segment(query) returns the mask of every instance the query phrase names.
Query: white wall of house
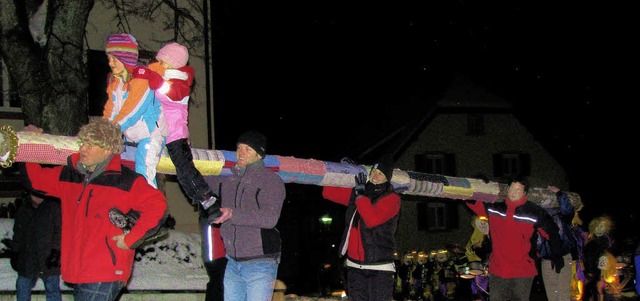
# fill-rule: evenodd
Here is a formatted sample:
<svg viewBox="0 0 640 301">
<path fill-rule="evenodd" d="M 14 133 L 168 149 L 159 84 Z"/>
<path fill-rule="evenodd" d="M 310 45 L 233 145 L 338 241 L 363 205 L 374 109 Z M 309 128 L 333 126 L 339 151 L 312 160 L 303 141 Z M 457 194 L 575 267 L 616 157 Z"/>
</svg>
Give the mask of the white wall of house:
<svg viewBox="0 0 640 301">
<path fill-rule="evenodd" d="M 555 185 L 565 189 L 569 189 L 564 170 L 558 163 L 517 119 L 511 114 L 506 113 L 484 114 L 485 135 L 476 136 L 467 135 L 467 113 L 458 114 L 437 114 L 419 135 L 416 141 L 412 143 L 397 161 L 396 167 L 405 170 L 416 170 L 414 155 L 427 152 L 442 152 L 455 154 L 456 176 L 470 178 L 483 174 L 493 181 L 501 183 L 501 179 L 493 179 L 493 154 L 505 151 L 521 151 L 531 155 L 531 174 L 528 178 L 531 187 L 545 187 L 549 185 Z M 459 225 L 458 229 L 438 232 L 417 230 L 417 206 L 415 201 L 410 201 L 405 198 L 402 203 L 400 220 L 397 237 L 399 251 L 403 253 L 412 250 L 423 250 L 427 251 L 445 248 L 445 244 L 457 244 L 464 247 L 469 239 L 473 230 L 470 223 L 472 216 L 471 212 L 464 204 L 463 200 L 448 200 L 459 203 L 458 209 Z"/>
</svg>

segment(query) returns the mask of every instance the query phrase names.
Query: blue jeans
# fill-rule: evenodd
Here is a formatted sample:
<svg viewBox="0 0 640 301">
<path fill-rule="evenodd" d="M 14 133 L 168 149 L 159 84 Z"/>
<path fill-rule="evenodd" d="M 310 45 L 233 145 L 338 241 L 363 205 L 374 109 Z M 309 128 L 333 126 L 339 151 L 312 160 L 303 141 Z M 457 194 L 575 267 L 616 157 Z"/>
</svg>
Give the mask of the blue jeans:
<svg viewBox="0 0 640 301">
<path fill-rule="evenodd" d="M 44 284 L 46 295 L 46 301 L 62 301 L 60 286 L 60 275 L 49 276 L 39 277 L 26 277 L 18 275 L 16 282 L 16 301 L 30 301 L 33 287 L 36 285 L 38 278 L 42 279 Z"/>
<path fill-rule="evenodd" d="M 114 282 L 99 282 L 89 283 L 75 284 L 73 293 L 74 297 L 74 301 L 114 301 L 119 295 L 121 290 L 124 286 L 124 283 L 120 281 Z"/>
<path fill-rule="evenodd" d="M 272 297 L 279 264 L 277 259 L 273 258 L 265 258 L 246 261 L 237 261 L 227 256 L 228 260 L 224 276 L 224 301 L 270 301 Z"/>
</svg>

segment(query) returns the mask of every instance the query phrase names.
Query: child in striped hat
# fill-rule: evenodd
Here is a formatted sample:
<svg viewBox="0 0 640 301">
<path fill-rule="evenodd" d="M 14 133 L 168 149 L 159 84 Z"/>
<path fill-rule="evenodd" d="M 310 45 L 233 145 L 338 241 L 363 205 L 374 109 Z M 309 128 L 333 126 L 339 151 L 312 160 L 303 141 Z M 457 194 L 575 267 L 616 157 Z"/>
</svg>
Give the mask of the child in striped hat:
<svg viewBox="0 0 640 301">
<path fill-rule="evenodd" d="M 160 155 L 164 147 L 167 131 L 164 116 L 161 112 L 161 104 L 156 99 L 154 92 L 149 87 L 148 80 L 130 77 L 138 63 L 138 43 L 133 35 L 125 33 L 117 33 L 109 36 L 105 49 L 111 71 L 108 77 L 107 91 L 109 98 L 106 102 L 103 112 L 103 117 L 119 125 L 127 142 L 136 143 L 135 166 L 135 171 L 145 176 L 149 184 L 156 188 L 156 170 Z"/>
</svg>

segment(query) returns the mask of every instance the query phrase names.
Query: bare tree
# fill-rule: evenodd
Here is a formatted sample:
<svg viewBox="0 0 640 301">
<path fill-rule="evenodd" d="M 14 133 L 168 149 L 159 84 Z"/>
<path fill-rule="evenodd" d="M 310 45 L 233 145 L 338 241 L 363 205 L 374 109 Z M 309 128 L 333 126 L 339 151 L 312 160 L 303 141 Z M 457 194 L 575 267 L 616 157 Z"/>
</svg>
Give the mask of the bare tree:
<svg viewBox="0 0 640 301">
<path fill-rule="evenodd" d="M 0 54 L 11 78 L 21 102 L 25 123 L 42 127 L 47 133 L 67 135 L 75 134 L 81 125 L 87 122 L 87 100 L 88 83 L 83 44 L 85 29 L 89 13 L 94 5 L 94 1 L 86 0 L 0 0 Z"/>
<path fill-rule="evenodd" d="M 177 41 L 183 44 L 189 48 L 192 55 L 199 56 L 203 53 L 205 38 L 204 34 L 206 30 L 204 22 L 203 0 L 158 0 L 150 1 L 128 0 L 105 0 L 104 3 L 107 8 L 117 12 L 114 21 L 118 23 L 118 27 L 124 31 L 131 33 L 129 19 L 134 18 L 158 22 L 163 26 L 162 30 L 173 30 L 173 36 L 171 39 L 162 41 L 154 41 L 163 44 L 170 41 Z"/>
<path fill-rule="evenodd" d="M 0 0 L 0 54 L 21 103 L 25 123 L 35 125 L 42 128 L 48 133 L 62 135 L 75 135 L 79 129 L 88 119 L 88 76 L 84 40 L 89 14 L 94 7 L 95 0 Z M 131 32 L 128 19 L 133 17 L 160 23 L 166 29 L 173 29 L 174 33 L 173 39 L 186 45 L 196 57 L 203 53 L 205 41 L 203 19 L 202 0 L 159 0 L 149 1 L 127 0 L 101 0 L 107 7 L 115 11 L 114 19 L 120 29 L 126 32 Z M 168 41 L 155 41 L 161 43 Z"/>
</svg>

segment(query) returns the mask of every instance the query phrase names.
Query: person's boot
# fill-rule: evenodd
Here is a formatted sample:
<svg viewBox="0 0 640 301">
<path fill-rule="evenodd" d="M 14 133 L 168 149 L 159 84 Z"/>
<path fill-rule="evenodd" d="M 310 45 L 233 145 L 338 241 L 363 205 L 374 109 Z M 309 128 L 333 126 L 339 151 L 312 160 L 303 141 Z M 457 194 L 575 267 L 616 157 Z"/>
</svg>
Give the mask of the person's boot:
<svg viewBox="0 0 640 301">
<path fill-rule="evenodd" d="M 213 193 L 209 191 L 205 195 L 203 199 L 199 202 L 205 211 L 207 216 L 207 220 L 209 224 L 213 224 L 213 222 L 217 220 L 222 214 L 219 197 Z"/>
</svg>

